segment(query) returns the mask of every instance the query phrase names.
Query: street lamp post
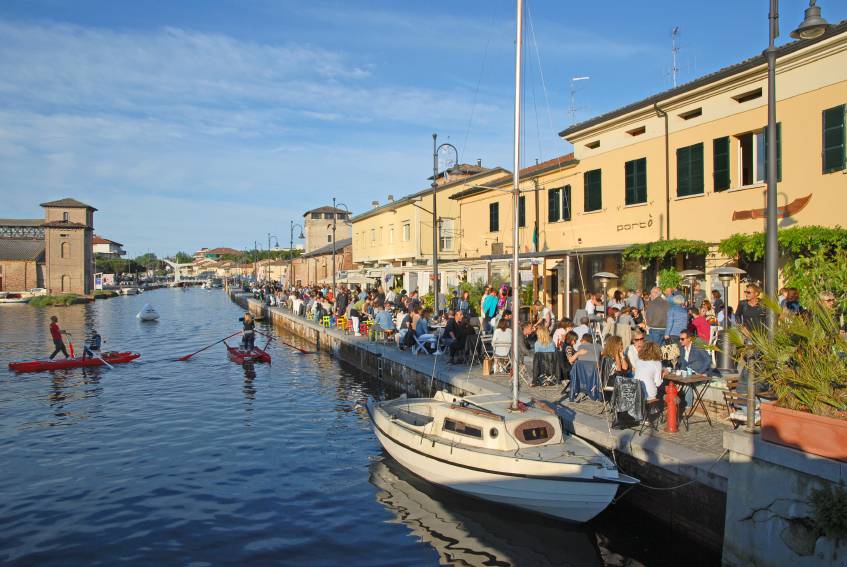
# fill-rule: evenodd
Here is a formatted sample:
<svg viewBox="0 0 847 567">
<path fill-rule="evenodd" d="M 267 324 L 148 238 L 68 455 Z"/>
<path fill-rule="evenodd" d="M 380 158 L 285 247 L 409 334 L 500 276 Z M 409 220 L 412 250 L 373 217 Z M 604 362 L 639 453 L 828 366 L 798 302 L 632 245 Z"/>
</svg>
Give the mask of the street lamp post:
<svg viewBox="0 0 847 567">
<path fill-rule="evenodd" d="M 333 222 L 331 226 L 332 232 L 332 292 L 334 297 L 336 293 L 336 235 L 337 207 L 343 207 L 349 217 L 349 208 L 343 203 L 337 203 L 335 197 L 333 197 Z M 346 219 L 345 222 L 349 222 Z"/>
<path fill-rule="evenodd" d="M 455 157 L 454 163 L 458 164 L 458 150 L 452 144 L 446 143 L 437 146 L 437 134 L 433 132 L 433 166 L 432 189 L 433 204 L 432 209 L 433 241 L 433 276 L 434 314 L 438 317 L 439 311 L 439 302 L 440 282 L 438 266 L 439 228 L 440 225 L 437 214 L 437 196 L 438 156 L 438 152 L 444 149 L 452 149 L 454 153 Z"/>
<path fill-rule="evenodd" d="M 688 270 L 684 270 L 678 273 L 684 280 L 688 284 L 689 294 L 689 307 L 693 307 L 694 303 L 694 293 L 693 286 L 696 281 L 698 277 L 704 275 L 704 271 L 693 269 Z"/>
<path fill-rule="evenodd" d="M 293 250 L 294 228 L 297 227 L 300 229 L 300 233 L 297 239 L 301 239 L 305 238 L 303 233 L 304 229 L 301 224 L 296 223 L 292 220 L 290 223 L 290 237 L 289 260 L 289 271 L 288 280 L 289 278 L 288 286 L 290 290 L 292 288 L 293 280 Z"/>
<path fill-rule="evenodd" d="M 276 239 L 277 245 L 278 247 L 279 245 L 278 237 L 267 232 L 268 242 L 268 262 L 265 270 L 266 280 L 270 280 L 270 272 L 271 250 L 271 238 Z"/>
<path fill-rule="evenodd" d="M 730 373 L 735 370 L 731 355 L 731 344 L 729 338 L 729 320 L 728 315 L 729 303 L 729 299 L 728 295 L 729 285 L 735 278 L 746 274 L 745 270 L 735 267 L 728 266 L 710 270 L 709 275 L 716 276 L 723 285 L 724 308 L 723 328 L 718 340 L 720 352 L 719 365 L 718 370 L 725 373 Z"/>
<path fill-rule="evenodd" d="M 765 292 L 774 297 L 778 294 L 778 261 L 777 192 L 777 152 L 776 89 L 776 56 L 775 39 L 779 34 L 779 0 L 770 0 L 769 25 L 769 45 L 765 53 L 767 61 L 768 89 L 767 166 L 766 246 L 765 251 Z M 810 0 L 809 6 L 805 11 L 804 21 L 789 35 L 796 39 L 813 39 L 823 34 L 830 25 L 821 16 L 821 9 L 816 4 L 816 0 Z M 776 316 L 772 310 L 768 310 L 768 329 L 773 332 Z"/>
</svg>

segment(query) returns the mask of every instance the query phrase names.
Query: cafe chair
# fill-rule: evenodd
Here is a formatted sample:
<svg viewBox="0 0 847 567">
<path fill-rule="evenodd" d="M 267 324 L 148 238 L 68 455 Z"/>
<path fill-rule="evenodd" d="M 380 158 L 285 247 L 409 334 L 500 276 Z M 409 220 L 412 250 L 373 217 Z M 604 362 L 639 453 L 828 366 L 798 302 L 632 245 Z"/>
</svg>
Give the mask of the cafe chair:
<svg viewBox="0 0 847 567">
<path fill-rule="evenodd" d="M 570 371 L 571 386 L 570 391 L 570 401 L 573 402 L 579 393 L 583 393 L 592 400 L 599 401 L 602 397 L 601 393 L 600 378 L 596 361 L 577 360 L 573 365 Z"/>
</svg>

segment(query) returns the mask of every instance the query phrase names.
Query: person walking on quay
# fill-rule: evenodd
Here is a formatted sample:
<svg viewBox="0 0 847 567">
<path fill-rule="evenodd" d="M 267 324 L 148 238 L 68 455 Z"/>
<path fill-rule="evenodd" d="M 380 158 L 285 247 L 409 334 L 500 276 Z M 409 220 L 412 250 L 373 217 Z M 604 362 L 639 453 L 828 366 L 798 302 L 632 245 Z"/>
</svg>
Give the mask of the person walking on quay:
<svg viewBox="0 0 847 567">
<path fill-rule="evenodd" d="M 69 335 L 66 331 L 60 329 L 58 323 L 58 318 L 55 316 L 51 316 L 50 319 L 51 323 L 49 327 L 51 336 L 55 349 L 48 359 L 52 360 L 60 352 L 64 354 L 65 358 L 69 358 L 63 339 L 63 335 Z"/>
<path fill-rule="evenodd" d="M 497 311 L 497 304 L 498 302 L 496 289 L 490 288 L 488 294 L 484 299 L 482 304 L 484 320 L 484 324 L 483 328 L 487 334 L 493 332 L 491 321 L 495 316 Z"/>
<path fill-rule="evenodd" d="M 765 308 L 760 301 L 761 290 L 758 285 L 751 283 L 747 285 L 744 293 L 745 299 L 740 302 L 735 312 L 737 323 L 749 330 L 762 329 L 766 326 L 767 312 Z"/>
<path fill-rule="evenodd" d="M 648 336 L 650 341 L 660 345 L 664 342 L 665 329 L 667 325 L 667 316 L 669 308 L 669 304 L 667 300 L 662 297 L 660 289 L 657 286 L 651 289 L 650 300 L 646 305 L 644 311 L 645 321 L 648 327 Z"/>
<path fill-rule="evenodd" d="M 684 297 L 680 295 L 671 295 L 669 303 L 670 303 L 666 319 L 666 328 L 664 332 L 664 338 L 666 342 L 678 344 L 680 335 L 682 331 L 688 328 L 688 313 L 683 305 L 685 301 Z"/>
</svg>

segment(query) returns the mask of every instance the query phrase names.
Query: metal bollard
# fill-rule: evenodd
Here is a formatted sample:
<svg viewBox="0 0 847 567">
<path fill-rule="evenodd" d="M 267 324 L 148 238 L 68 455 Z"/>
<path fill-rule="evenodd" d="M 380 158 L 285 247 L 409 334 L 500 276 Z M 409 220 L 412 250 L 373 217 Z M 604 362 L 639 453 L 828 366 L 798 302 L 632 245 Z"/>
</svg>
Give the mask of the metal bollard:
<svg viewBox="0 0 847 567">
<path fill-rule="evenodd" d="M 667 411 L 667 425 L 666 432 L 674 433 L 678 432 L 678 390 L 674 382 L 669 382 L 666 388 L 666 394 L 664 399 L 666 403 Z"/>
</svg>

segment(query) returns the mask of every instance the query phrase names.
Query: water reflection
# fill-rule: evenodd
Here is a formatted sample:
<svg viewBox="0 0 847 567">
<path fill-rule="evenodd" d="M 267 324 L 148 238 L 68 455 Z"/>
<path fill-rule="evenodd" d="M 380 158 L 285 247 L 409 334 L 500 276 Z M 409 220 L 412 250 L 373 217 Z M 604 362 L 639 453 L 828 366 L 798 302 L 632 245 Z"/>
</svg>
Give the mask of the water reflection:
<svg viewBox="0 0 847 567">
<path fill-rule="evenodd" d="M 369 465 L 370 482 L 380 489 L 376 496 L 377 501 L 393 513 L 397 522 L 404 524 L 413 534 L 436 550 L 442 565 L 492 566 L 525 565 L 596 566 L 602 565 L 598 551 L 587 532 L 581 528 L 517 510 L 487 504 L 431 485 L 410 474 L 388 456 Z"/>
</svg>

